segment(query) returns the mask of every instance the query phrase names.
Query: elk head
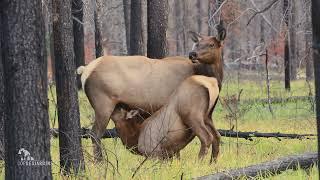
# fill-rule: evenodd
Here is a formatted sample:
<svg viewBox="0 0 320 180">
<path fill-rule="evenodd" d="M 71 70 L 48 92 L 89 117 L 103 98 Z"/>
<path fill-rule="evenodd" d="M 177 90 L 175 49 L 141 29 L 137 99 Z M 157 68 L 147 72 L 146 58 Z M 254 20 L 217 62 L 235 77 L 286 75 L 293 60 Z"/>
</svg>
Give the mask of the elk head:
<svg viewBox="0 0 320 180">
<path fill-rule="evenodd" d="M 204 36 L 194 32 L 189 32 L 191 36 L 191 38 L 194 43 L 192 51 L 189 54 L 189 59 L 193 62 L 198 62 L 206 64 L 215 64 L 216 62 L 221 60 L 222 44 L 222 43 L 226 36 L 226 31 L 222 26 L 218 25 L 217 28 L 217 36 Z"/>
</svg>

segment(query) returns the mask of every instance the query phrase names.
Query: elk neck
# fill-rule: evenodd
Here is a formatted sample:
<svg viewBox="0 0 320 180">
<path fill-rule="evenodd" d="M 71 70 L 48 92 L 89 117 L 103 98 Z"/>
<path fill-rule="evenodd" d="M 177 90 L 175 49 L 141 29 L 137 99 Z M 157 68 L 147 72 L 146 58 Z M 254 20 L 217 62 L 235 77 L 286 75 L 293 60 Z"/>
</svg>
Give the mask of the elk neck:
<svg viewBox="0 0 320 180">
<path fill-rule="evenodd" d="M 219 89 L 220 91 L 222 87 L 223 73 L 223 67 L 222 60 L 221 60 L 216 63 L 212 64 L 203 64 L 205 63 L 194 64 L 194 74 L 197 75 L 203 75 L 209 77 L 215 77 L 218 81 Z"/>
</svg>

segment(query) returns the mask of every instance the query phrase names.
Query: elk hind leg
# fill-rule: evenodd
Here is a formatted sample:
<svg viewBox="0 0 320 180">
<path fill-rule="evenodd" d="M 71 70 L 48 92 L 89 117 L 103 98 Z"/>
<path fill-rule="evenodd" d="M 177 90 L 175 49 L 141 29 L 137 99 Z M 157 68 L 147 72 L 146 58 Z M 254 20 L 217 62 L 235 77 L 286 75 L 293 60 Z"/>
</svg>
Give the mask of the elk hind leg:
<svg viewBox="0 0 320 180">
<path fill-rule="evenodd" d="M 110 99 L 106 99 L 96 108 L 95 109 L 95 120 L 94 124 L 92 128 L 92 132 L 94 133 L 92 138 L 93 146 L 94 149 L 93 150 L 94 156 L 96 161 L 102 161 L 103 155 L 102 157 L 102 152 L 101 139 L 105 132 L 106 128 L 108 124 L 112 113 L 115 107 L 115 105 Z"/>
</svg>

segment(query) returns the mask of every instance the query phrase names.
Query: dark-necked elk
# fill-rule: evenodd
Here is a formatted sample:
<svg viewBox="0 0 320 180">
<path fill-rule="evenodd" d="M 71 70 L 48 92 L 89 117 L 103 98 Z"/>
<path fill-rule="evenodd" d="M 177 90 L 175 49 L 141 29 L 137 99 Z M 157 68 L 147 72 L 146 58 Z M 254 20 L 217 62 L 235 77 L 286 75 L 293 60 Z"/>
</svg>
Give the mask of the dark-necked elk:
<svg viewBox="0 0 320 180">
<path fill-rule="evenodd" d="M 123 109 L 118 109 L 114 111 L 114 115 L 119 117 L 115 120 L 114 120 L 116 128 L 123 143 L 128 148 L 139 154 L 147 156 L 156 157 L 163 159 L 172 157 L 177 154 L 196 136 L 200 139 L 201 145 L 199 156 L 200 160 L 206 155 L 210 145 L 212 144 L 213 152 L 211 161 L 217 158 L 219 151 L 220 134 L 219 133 L 214 126 L 210 117 L 212 109 L 218 97 L 219 90 L 217 78 L 195 75 L 184 80 L 178 88 L 172 94 L 169 99 L 168 103 L 161 108 L 148 118 L 142 122 L 137 119 L 139 118 L 134 117 L 137 111 L 135 110 L 128 112 Z"/>
<path fill-rule="evenodd" d="M 111 116 L 117 104 L 122 103 L 134 109 L 141 109 L 151 114 L 161 108 L 167 102 L 169 97 L 178 86 L 188 77 L 194 75 L 202 75 L 216 77 L 220 88 L 223 75 L 223 66 L 221 54 L 222 50 L 222 43 L 226 33 L 223 27 L 218 32 L 218 36 L 202 36 L 195 33 L 191 33 L 192 39 L 195 43 L 193 51 L 189 53 L 189 58 L 193 61 L 199 61 L 193 64 L 190 60 L 179 57 L 170 57 L 163 60 L 155 60 L 142 56 L 103 56 L 91 62 L 86 66 L 82 66 L 77 69 L 77 73 L 81 75 L 81 80 L 83 88 L 95 112 L 95 121 L 92 130 L 95 136 L 93 139 L 94 147 L 94 154 L 97 160 L 101 160 L 102 156 L 101 151 L 100 140 L 105 131 L 106 127 L 108 123 Z"/>
</svg>

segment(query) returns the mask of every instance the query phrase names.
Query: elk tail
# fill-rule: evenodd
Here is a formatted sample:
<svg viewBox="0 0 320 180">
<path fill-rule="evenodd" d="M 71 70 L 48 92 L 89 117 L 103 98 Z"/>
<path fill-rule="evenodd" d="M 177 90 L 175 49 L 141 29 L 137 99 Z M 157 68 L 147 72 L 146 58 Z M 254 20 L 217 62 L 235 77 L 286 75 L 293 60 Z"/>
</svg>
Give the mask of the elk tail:
<svg viewBox="0 0 320 180">
<path fill-rule="evenodd" d="M 78 67 L 76 71 L 78 75 L 82 75 L 85 69 L 85 66 L 81 66 L 79 67 Z"/>
</svg>

